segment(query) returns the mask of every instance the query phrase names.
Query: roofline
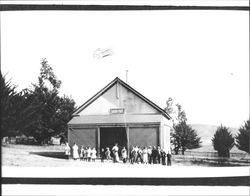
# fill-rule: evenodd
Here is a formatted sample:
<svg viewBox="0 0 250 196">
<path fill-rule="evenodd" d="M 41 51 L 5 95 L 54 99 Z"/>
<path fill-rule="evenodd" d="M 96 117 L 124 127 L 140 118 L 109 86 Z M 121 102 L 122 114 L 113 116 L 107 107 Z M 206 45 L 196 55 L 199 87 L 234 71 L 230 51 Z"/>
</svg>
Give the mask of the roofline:
<svg viewBox="0 0 250 196">
<path fill-rule="evenodd" d="M 100 96 L 105 93 L 108 89 L 112 87 L 112 85 L 116 82 L 117 78 L 116 78 L 113 80 L 107 85 L 99 91 L 89 99 L 76 109 L 76 111 L 71 115 L 78 115 L 78 113 L 82 111 L 84 109 L 94 101 Z"/>
<path fill-rule="evenodd" d="M 154 108 L 158 111 L 165 117 L 169 120 L 171 119 L 170 115 L 168 113 L 153 102 L 144 96 L 129 85 L 117 77 L 113 80 L 107 85 L 98 92 L 93 96 L 85 102 L 85 103 L 78 107 L 78 108 L 73 114 L 73 115 L 77 115 L 84 109 L 94 101 L 100 96 L 103 94 L 117 82 L 121 83 L 124 86 L 130 90 Z"/>
</svg>

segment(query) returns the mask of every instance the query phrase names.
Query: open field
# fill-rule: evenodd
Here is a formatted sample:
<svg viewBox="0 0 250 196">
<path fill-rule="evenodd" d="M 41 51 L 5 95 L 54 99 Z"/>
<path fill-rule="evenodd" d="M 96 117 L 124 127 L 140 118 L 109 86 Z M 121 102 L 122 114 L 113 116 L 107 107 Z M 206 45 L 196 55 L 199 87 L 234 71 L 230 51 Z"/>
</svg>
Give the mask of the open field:
<svg viewBox="0 0 250 196">
<path fill-rule="evenodd" d="M 84 165 L 104 165 L 97 159 L 95 163 L 91 162 L 91 163 L 79 161 L 75 161 L 71 159 L 66 159 L 64 155 L 64 146 L 49 146 L 15 145 L 8 145 L 2 147 L 2 166 L 10 166 L 33 167 L 69 167 L 73 166 L 76 167 L 80 167 Z M 174 166 L 250 166 L 250 161 L 249 157 L 245 157 L 245 156 L 237 158 L 226 159 L 221 159 L 214 157 L 209 157 L 195 156 L 195 154 L 189 154 L 185 155 L 173 155 L 172 164 Z M 105 165 L 109 164 L 113 164 L 112 161 L 106 162 L 105 161 Z M 161 165 L 154 165 L 154 167 L 166 167 Z"/>
</svg>

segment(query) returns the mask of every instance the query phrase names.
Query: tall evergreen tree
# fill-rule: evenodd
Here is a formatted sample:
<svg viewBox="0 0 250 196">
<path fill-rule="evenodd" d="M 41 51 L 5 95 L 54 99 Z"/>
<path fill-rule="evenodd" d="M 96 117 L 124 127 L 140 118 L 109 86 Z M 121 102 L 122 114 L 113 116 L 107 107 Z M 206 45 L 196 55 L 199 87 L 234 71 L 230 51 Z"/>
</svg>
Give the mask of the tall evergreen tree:
<svg viewBox="0 0 250 196">
<path fill-rule="evenodd" d="M 1 72 L 1 75 L 1 120 L 1 137 L 15 135 L 16 130 L 16 126 L 15 122 L 16 108 L 15 109 L 16 103 L 16 99 L 15 99 L 17 95 L 16 88 L 16 86 L 11 83 L 11 80 L 6 81 L 6 76 L 3 76 Z"/>
<path fill-rule="evenodd" d="M 249 146 L 250 142 L 250 119 L 246 121 L 244 125 L 240 127 L 239 132 L 236 137 L 236 146 L 241 150 L 246 151 L 244 152 L 250 153 L 250 150 Z"/>
<path fill-rule="evenodd" d="M 230 132 L 229 133 L 228 128 L 221 125 L 222 126 L 218 127 L 212 139 L 213 146 L 216 151 L 218 151 L 218 155 L 221 157 L 230 157 L 230 151 L 234 145 L 234 138 Z"/>
</svg>

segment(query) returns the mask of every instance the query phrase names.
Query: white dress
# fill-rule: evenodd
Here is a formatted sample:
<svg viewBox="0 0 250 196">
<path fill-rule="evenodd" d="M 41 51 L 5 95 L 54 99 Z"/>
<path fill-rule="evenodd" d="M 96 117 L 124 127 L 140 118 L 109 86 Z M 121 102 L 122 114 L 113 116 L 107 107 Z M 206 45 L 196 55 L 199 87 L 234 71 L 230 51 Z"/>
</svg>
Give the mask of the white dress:
<svg viewBox="0 0 250 196">
<path fill-rule="evenodd" d="M 91 158 L 92 149 L 91 151 L 91 149 L 87 149 L 87 158 Z"/>
<path fill-rule="evenodd" d="M 144 149 L 142 153 L 143 155 L 143 163 L 148 163 L 148 150 L 146 149 Z"/>
<path fill-rule="evenodd" d="M 96 154 L 97 152 L 94 148 L 91 153 L 91 157 L 92 159 L 96 159 Z"/>
<path fill-rule="evenodd" d="M 66 145 L 65 150 L 65 155 L 70 155 L 70 146 L 68 145 Z"/>
<path fill-rule="evenodd" d="M 76 144 L 73 146 L 73 157 L 74 159 L 78 159 L 79 158 L 78 147 Z"/>
<path fill-rule="evenodd" d="M 126 150 L 123 149 L 121 152 L 122 158 L 125 159 L 127 158 L 127 154 Z"/>
<path fill-rule="evenodd" d="M 112 149 L 113 152 L 115 157 L 115 161 L 119 162 L 117 161 L 119 161 L 119 157 L 118 152 L 119 148 L 116 146 L 115 145 Z"/>
</svg>

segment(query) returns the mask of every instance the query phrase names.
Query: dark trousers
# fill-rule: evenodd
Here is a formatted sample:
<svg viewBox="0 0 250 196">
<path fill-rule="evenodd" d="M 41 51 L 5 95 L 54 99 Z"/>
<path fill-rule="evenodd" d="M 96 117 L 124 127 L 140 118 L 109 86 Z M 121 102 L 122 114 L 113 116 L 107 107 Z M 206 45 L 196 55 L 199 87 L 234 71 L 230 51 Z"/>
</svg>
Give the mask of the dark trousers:
<svg viewBox="0 0 250 196">
<path fill-rule="evenodd" d="M 149 164 L 152 164 L 152 155 L 148 154 Z"/>
<path fill-rule="evenodd" d="M 121 159 L 123 160 L 123 163 L 126 163 L 126 158 Z"/>
<path fill-rule="evenodd" d="M 159 155 L 157 155 L 157 160 L 160 165 L 161 162 L 161 156 Z"/>
<path fill-rule="evenodd" d="M 138 154 L 136 158 L 136 162 L 138 163 L 138 159 L 141 163 L 142 162 L 142 158 L 141 154 Z"/>
<path fill-rule="evenodd" d="M 157 164 L 157 157 L 153 157 L 153 164 Z"/>
<path fill-rule="evenodd" d="M 166 158 L 164 157 L 162 157 L 162 165 L 166 165 Z"/>
</svg>

